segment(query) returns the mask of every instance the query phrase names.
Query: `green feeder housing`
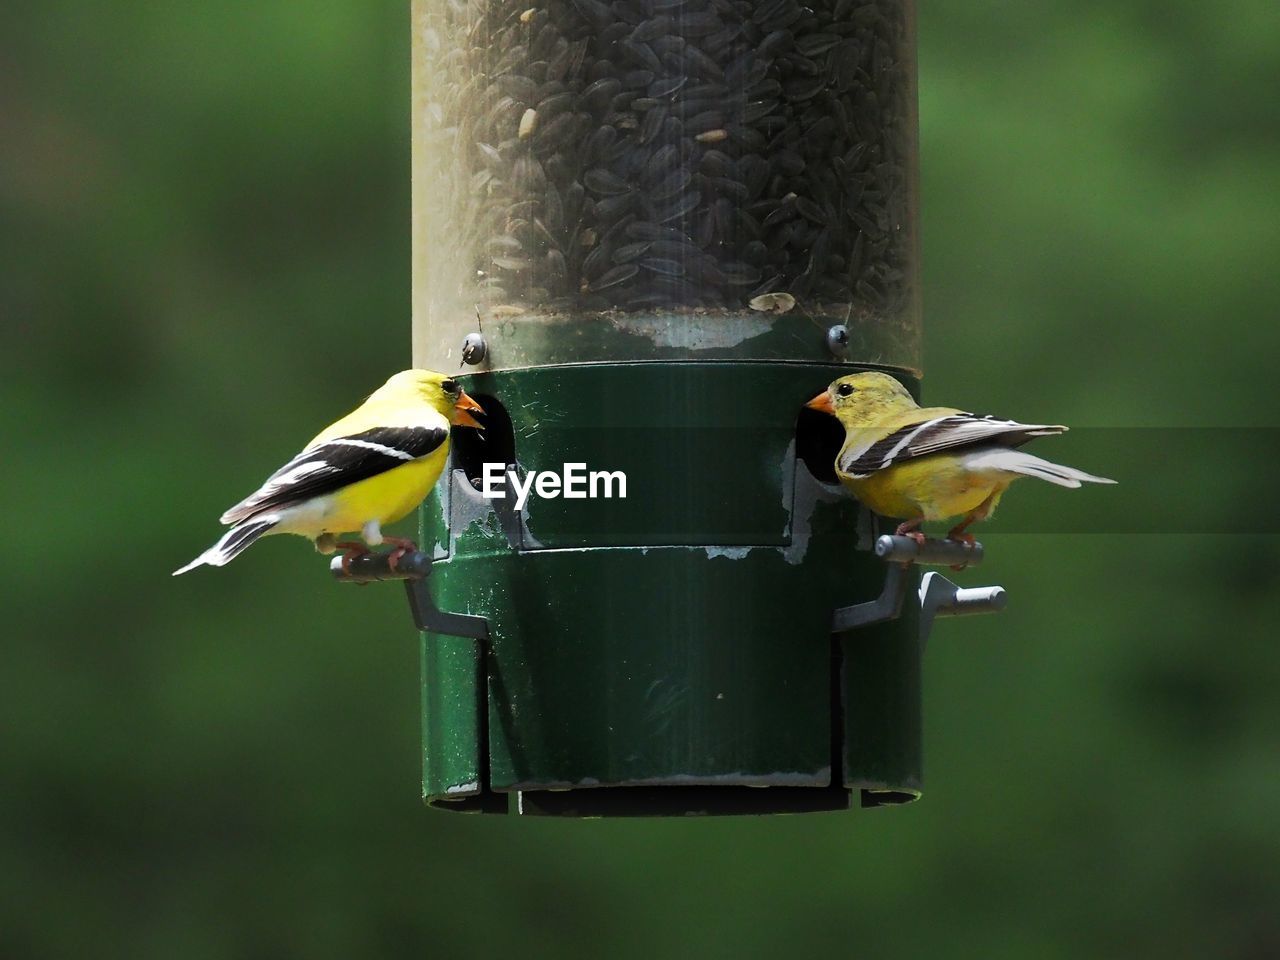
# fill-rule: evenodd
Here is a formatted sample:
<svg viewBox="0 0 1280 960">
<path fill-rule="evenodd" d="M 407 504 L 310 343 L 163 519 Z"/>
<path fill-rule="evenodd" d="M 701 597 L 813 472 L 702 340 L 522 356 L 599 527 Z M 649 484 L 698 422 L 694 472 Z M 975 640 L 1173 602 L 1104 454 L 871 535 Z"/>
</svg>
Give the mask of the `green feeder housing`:
<svg viewBox="0 0 1280 960">
<path fill-rule="evenodd" d="M 438 809 L 571 816 L 801 812 L 914 801 L 922 790 L 920 606 L 900 603 L 915 569 L 875 556 L 877 521 L 839 489 L 831 466 L 843 435 L 837 422 L 802 406 L 834 378 L 864 367 L 889 371 L 917 390 L 921 334 L 918 277 L 914 12 L 910 1 L 774 0 L 417 0 L 414 5 L 414 365 L 456 372 L 488 413 L 484 434 L 457 429 L 447 476 L 421 510 L 422 543 L 433 559 L 429 599 L 485 629 L 428 629 L 421 638 L 424 797 Z M 553 495 L 549 478 L 518 508 L 509 482 L 503 500 L 483 496 L 486 473 L 579 475 L 586 498 Z"/>
</svg>

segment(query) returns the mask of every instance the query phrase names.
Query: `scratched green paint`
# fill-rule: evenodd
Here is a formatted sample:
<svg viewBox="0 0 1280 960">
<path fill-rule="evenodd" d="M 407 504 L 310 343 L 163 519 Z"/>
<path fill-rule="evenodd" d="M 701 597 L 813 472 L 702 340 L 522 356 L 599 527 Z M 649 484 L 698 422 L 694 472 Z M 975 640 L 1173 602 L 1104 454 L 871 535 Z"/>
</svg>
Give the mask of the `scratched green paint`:
<svg viewBox="0 0 1280 960">
<path fill-rule="evenodd" d="M 469 393 L 499 398 L 513 417 L 516 457 L 522 468 L 556 468 L 569 456 L 595 467 L 628 469 L 627 500 L 531 500 L 517 551 L 492 516 L 463 525 L 488 506 L 469 494 L 461 471 L 423 510 L 424 540 L 445 554 L 431 580 L 440 607 L 488 616 L 493 631 L 486 680 L 488 769 L 482 770 L 484 724 L 470 640 L 424 636 L 424 795 L 457 808 L 458 785 L 486 781 L 497 792 L 645 784 L 683 788 L 692 783 L 817 789 L 835 782 L 911 798 L 920 787 L 920 654 L 911 619 L 843 638 L 834 704 L 829 620 L 834 606 L 875 598 L 883 583 L 884 565 L 857 547 L 858 506 L 833 487 L 819 485 L 794 458 L 795 419 L 801 404 L 841 371 L 833 366 L 687 363 L 566 367 L 488 374 L 467 379 Z M 755 790 L 762 812 L 786 791 Z"/>
</svg>

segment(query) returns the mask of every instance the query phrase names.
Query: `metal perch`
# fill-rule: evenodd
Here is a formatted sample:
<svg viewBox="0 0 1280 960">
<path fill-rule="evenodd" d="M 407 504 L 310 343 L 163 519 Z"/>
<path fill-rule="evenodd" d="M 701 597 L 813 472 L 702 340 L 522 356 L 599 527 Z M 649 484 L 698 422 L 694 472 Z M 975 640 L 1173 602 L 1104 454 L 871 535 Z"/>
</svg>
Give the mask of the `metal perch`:
<svg viewBox="0 0 1280 960">
<path fill-rule="evenodd" d="M 922 543 L 908 536 L 884 535 L 876 540 L 874 552 L 889 565 L 881 595 L 874 600 L 839 608 L 833 612 L 832 633 L 840 633 L 899 617 L 910 580 L 909 571 L 913 564 L 965 566 L 979 564 L 985 554 L 979 542 L 927 539 Z M 1007 594 L 1001 586 L 962 588 L 940 574 L 930 570 L 922 579 L 918 592 L 921 609 L 919 641 L 922 648 L 926 645 L 935 617 L 991 613 L 1003 610 L 1007 602 Z"/>
</svg>

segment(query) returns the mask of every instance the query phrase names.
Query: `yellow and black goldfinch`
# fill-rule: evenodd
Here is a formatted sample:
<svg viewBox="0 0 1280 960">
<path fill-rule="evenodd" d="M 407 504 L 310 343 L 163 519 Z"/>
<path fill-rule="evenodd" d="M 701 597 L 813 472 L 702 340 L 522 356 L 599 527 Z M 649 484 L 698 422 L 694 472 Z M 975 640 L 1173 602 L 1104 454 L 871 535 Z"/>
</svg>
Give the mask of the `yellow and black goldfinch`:
<svg viewBox="0 0 1280 960">
<path fill-rule="evenodd" d="M 943 407 L 921 408 L 897 380 L 878 371 L 842 376 L 806 405 L 837 417 L 847 433 L 834 467 L 843 484 L 874 513 L 904 520 L 896 532 L 924 541 L 917 529 L 923 522 L 963 517 L 948 533 L 948 538 L 972 542 L 973 536 L 965 532 L 970 523 L 989 518 L 1009 484 L 1021 477 L 1034 477 L 1065 487 L 1078 488 L 1083 482 L 1110 483 L 1114 481 L 1050 462 L 1016 449 L 1033 438 L 1063 433 L 1069 428 L 1059 425 L 1028 425 Z"/>
<path fill-rule="evenodd" d="M 427 496 L 441 474 L 448 452 L 451 425 L 481 427 L 469 413 L 484 411 L 450 376 L 425 370 L 406 370 L 392 376 L 353 412 L 321 431 L 301 452 L 270 476 L 258 490 L 225 512 L 220 521 L 232 528 L 198 558 L 174 572 L 175 576 L 202 565 L 223 566 L 264 535 L 287 533 L 306 536 L 325 554 L 343 547 L 347 560 L 367 550 L 360 542 L 337 542 L 336 535 L 358 531 L 368 546 L 395 543 L 390 565 L 416 545 L 412 541 L 382 536 L 381 527 L 404 518 Z"/>
</svg>

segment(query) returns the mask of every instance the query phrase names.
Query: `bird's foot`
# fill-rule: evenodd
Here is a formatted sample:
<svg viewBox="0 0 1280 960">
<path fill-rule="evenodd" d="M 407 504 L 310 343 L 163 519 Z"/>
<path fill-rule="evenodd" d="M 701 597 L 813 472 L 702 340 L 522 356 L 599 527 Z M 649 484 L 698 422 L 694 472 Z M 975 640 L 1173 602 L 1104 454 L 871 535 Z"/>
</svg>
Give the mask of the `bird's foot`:
<svg viewBox="0 0 1280 960">
<path fill-rule="evenodd" d="M 915 541 L 918 546 L 923 546 L 927 538 L 924 533 L 916 529 L 921 521 L 917 520 L 915 521 L 907 521 L 899 525 L 895 531 L 895 535 L 907 537 Z"/>
<path fill-rule="evenodd" d="M 340 561 L 344 575 L 350 575 L 350 564 L 357 558 L 368 555 L 370 551 L 367 546 L 358 541 L 336 541 L 331 545 L 336 549 L 340 549 L 344 551 Z"/>
<path fill-rule="evenodd" d="M 384 542 L 393 544 L 395 548 L 388 553 L 388 567 L 392 572 L 396 572 L 400 560 L 405 556 L 418 550 L 418 545 L 413 540 L 402 538 L 384 537 Z"/>
</svg>

